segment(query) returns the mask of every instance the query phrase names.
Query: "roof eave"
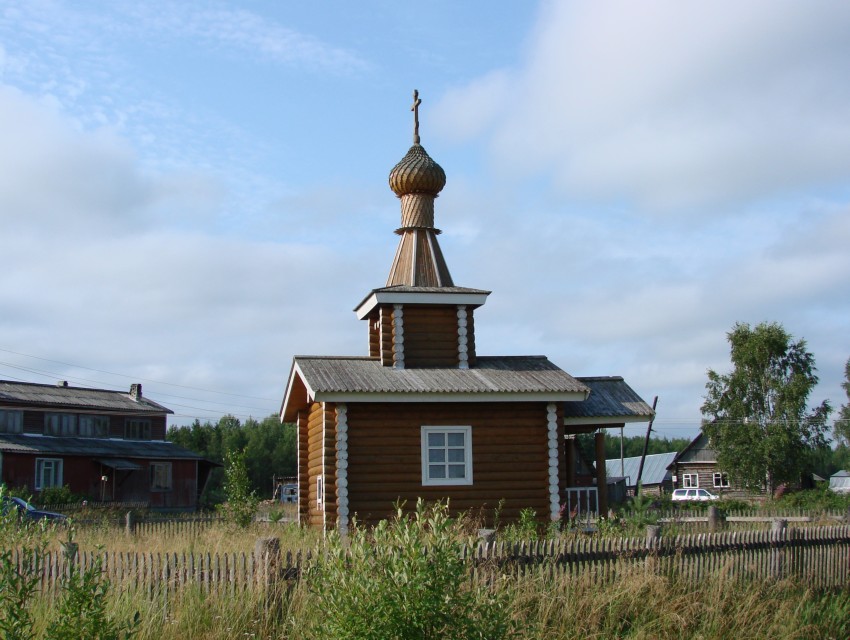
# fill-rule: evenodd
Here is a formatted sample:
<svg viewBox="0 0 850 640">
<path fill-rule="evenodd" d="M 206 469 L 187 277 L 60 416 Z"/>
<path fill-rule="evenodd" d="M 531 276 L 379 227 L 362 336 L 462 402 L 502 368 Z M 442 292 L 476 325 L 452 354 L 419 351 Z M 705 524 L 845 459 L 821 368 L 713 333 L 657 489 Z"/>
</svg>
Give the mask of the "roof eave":
<svg viewBox="0 0 850 640">
<path fill-rule="evenodd" d="M 584 400 L 585 394 L 581 391 L 572 392 L 568 391 L 554 392 L 550 391 L 530 392 L 378 392 L 340 392 L 326 391 L 316 393 L 314 399 L 319 402 L 341 402 L 351 403 L 364 402 L 405 403 L 420 402 L 427 403 L 450 402 L 472 403 L 495 402 L 514 402 L 525 401 L 556 402 Z"/>
<path fill-rule="evenodd" d="M 464 305 L 471 307 L 478 307 L 484 305 L 490 292 L 479 293 L 463 292 L 398 292 L 373 290 L 354 310 L 357 316 L 361 320 L 368 316 L 371 311 L 380 304 L 447 304 L 447 298 L 451 297 L 451 304 Z"/>
</svg>

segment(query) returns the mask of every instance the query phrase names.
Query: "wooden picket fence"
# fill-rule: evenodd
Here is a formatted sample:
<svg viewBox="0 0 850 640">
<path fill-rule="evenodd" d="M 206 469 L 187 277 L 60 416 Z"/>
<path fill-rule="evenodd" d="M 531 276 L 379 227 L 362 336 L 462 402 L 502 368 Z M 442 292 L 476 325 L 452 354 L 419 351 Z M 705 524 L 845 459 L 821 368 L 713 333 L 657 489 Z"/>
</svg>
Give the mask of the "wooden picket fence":
<svg viewBox="0 0 850 640">
<path fill-rule="evenodd" d="M 850 584 L 850 526 L 785 529 L 780 531 L 752 531 L 692 534 L 672 537 L 622 538 L 586 537 L 510 544 L 502 542 L 481 543 L 463 550 L 473 576 L 486 580 L 500 574 L 515 575 L 541 573 L 550 577 L 588 575 L 601 582 L 613 581 L 624 571 L 637 566 L 661 575 L 696 581 L 721 572 L 731 579 L 743 580 L 792 579 L 817 588 L 843 587 Z M 38 557 L 14 556 L 20 571 L 37 571 L 41 593 L 55 597 L 72 561 L 80 570 L 91 567 L 99 560 L 105 577 L 123 590 L 142 590 L 152 597 L 169 596 L 191 586 L 208 593 L 224 594 L 299 581 L 320 556 L 320 551 L 280 552 L 274 543 L 263 552 L 260 539 L 254 553 L 191 553 L 79 552 L 71 560 L 65 552 L 48 552 Z"/>
</svg>

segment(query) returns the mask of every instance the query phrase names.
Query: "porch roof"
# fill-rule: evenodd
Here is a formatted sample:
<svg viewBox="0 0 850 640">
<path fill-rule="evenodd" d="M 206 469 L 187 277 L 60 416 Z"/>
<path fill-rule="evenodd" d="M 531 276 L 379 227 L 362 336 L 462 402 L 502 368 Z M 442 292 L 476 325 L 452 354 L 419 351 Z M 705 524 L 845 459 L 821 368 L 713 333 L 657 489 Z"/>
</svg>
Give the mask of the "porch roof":
<svg viewBox="0 0 850 640">
<path fill-rule="evenodd" d="M 88 456 L 96 458 L 146 459 L 185 459 L 204 460 L 203 456 L 168 441 L 151 441 L 65 437 L 59 437 L 19 434 L 1 434 L 0 439 L 0 450 L 4 453 L 15 453 L 41 455 L 57 455 Z"/>
<path fill-rule="evenodd" d="M 630 422 L 648 422 L 654 415 L 653 409 L 619 376 L 577 377 L 577 380 L 591 389 L 588 398 L 582 402 L 564 402 L 564 421 L 566 425 L 615 424 Z"/>
</svg>

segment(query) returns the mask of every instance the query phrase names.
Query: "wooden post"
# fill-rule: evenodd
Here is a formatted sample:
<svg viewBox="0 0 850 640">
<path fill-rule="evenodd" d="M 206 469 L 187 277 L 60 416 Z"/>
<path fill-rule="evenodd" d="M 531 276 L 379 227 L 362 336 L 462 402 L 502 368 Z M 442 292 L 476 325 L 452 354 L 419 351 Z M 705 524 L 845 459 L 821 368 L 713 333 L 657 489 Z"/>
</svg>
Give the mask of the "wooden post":
<svg viewBox="0 0 850 640">
<path fill-rule="evenodd" d="M 770 573 L 772 579 L 779 580 L 783 578 L 783 560 L 785 537 L 787 522 L 785 519 L 777 518 L 771 522 L 770 542 L 771 546 L 770 555 Z"/>
<path fill-rule="evenodd" d="M 649 549 L 657 548 L 658 542 L 660 538 L 661 530 L 661 525 L 646 525 L 646 548 Z"/>
<path fill-rule="evenodd" d="M 718 531 L 720 524 L 720 518 L 718 510 L 716 506 L 712 505 L 708 507 L 707 513 L 707 517 L 708 531 L 711 533 Z"/>
<path fill-rule="evenodd" d="M 261 537 L 256 540 L 254 550 L 255 563 L 259 566 L 256 574 L 258 581 L 262 580 L 264 584 L 260 586 L 269 586 L 276 580 L 276 576 L 280 563 L 280 539 L 275 537 Z"/>
<path fill-rule="evenodd" d="M 599 508 L 599 517 L 608 517 L 607 479 L 605 461 L 605 434 L 603 430 L 598 430 L 595 434 L 595 441 L 596 463 L 597 489 Z"/>
<path fill-rule="evenodd" d="M 134 515 L 132 511 L 127 511 L 125 518 L 125 528 L 126 534 L 129 538 L 134 534 L 135 526 L 135 519 Z"/>
</svg>

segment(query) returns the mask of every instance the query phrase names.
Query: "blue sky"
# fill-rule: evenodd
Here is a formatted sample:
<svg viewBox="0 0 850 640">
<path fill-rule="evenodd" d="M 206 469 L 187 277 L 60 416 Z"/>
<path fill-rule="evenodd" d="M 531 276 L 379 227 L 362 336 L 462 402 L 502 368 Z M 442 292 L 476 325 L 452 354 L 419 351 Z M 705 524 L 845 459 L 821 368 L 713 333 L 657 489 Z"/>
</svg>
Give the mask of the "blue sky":
<svg viewBox="0 0 850 640">
<path fill-rule="evenodd" d="M 483 354 L 544 354 L 574 375 L 622 375 L 648 400 L 660 396 L 656 430 L 667 437 L 696 434 L 707 368 L 728 368 L 727 333 L 735 322 L 779 321 L 814 352 L 822 381 L 810 400 L 846 401 L 840 384 L 850 349 L 850 42 L 850 4 L 779 1 L 684 3 L 672 0 L 515 3 L 399 2 L 34 2 L 0 2 L 0 257 L 0 378 L 118 388 L 143 380 L 146 393 L 176 411 L 175 423 L 232 414 L 261 417 L 277 411 L 294 354 L 365 354 L 367 332 L 351 311 L 369 290 L 384 284 L 395 248 L 400 208 L 385 179 L 412 142 L 411 90 L 421 92 L 421 142 L 449 176 L 435 211 L 443 249 L 456 284 L 494 291 L 477 316 L 478 351 Z"/>
</svg>

